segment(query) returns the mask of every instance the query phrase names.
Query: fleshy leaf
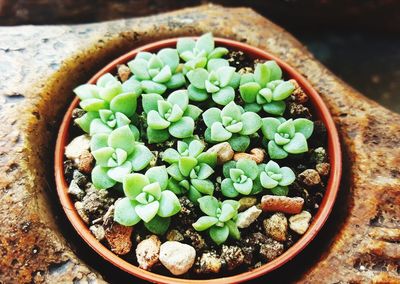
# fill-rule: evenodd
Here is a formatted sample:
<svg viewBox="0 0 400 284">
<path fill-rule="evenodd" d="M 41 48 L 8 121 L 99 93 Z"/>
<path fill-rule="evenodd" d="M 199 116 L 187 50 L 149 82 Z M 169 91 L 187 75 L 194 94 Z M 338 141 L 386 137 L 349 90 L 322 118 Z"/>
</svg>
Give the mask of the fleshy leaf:
<svg viewBox="0 0 400 284">
<path fill-rule="evenodd" d="M 229 178 L 227 178 L 223 180 L 221 184 L 221 191 L 224 196 L 228 197 L 233 198 L 239 195 L 239 192 L 235 189 L 232 180 Z"/>
<path fill-rule="evenodd" d="M 207 127 L 211 128 L 212 125 L 216 122 L 222 122 L 221 117 L 221 110 L 218 109 L 213 107 L 206 110 L 202 115 L 204 122 L 205 123 Z"/>
<path fill-rule="evenodd" d="M 283 196 L 287 196 L 289 190 L 287 186 L 277 186 L 273 188 L 272 187 L 271 191 L 274 195 Z"/>
<path fill-rule="evenodd" d="M 257 177 L 258 173 L 258 167 L 255 161 L 248 159 L 239 159 L 236 164 L 236 168 L 242 170 L 246 176 L 252 179 L 253 180 Z"/>
<path fill-rule="evenodd" d="M 216 152 L 210 153 L 212 152 L 204 152 L 197 156 L 198 163 L 205 163 L 209 165 L 210 167 L 215 168 L 217 161 L 217 154 Z"/>
<path fill-rule="evenodd" d="M 208 164 L 204 163 L 203 163 L 198 166 L 200 167 L 197 175 L 198 177 L 196 178 L 201 179 L 206 179 L 214 173 L 214 171 Z"/>
<path fill-rule="evenodd" d="M 307 139 L 312 135 L 314 127 L 314 123 L 311 121 L 307 119 L 303 118 L 298 118 L 293 121 L 294 127 L 296 132 L 299 132 L 303 134 L 306 139 Z"/>
<path fill-rule="evenodd" d="M 156 215 L 158 211 L 159 207 L 159 202 L 157 201 L 155 201 L 145 205 L 141 204 L 137 204 L 135 208 L 135 210 L 138 216 L 146 223 L 152 220 Z"/>
<path fill-rule="evenodd" d="M 261 128 L 262 132 L 266 139 L 271 140 L 273 140 L 278 127 L 281 123 L 278 119 L 270 117 L 266 118 L 262 118 L 262 124 Z"/>
<path fill-rule="evenodd" d="M 170 164 L 177 162 L 179 161 L 180 155 L 175 149 L 169 148 L 165 150 L 162 156 L 162 160 L 165 161 Z"/>
<path fill-rule="evenodd" d="M 198 204 L 197 200 L 202 197 L 202 194 L 196 189 L 192 186 L 190 186 L 189 191 L 188 190 L 187 195 L 189 199 L 190 200 L 197 205 Z"/>
<path fill-rule="evenodd" d="M 191 178 L 191 182 L 194 188 L 196 188 L 199 192 L 204 193 L 202 194 L 212 195 L 214 191 L 214 185 L 210 180 L 192 179 Z"/>
<path fill-rule="evenodd" d="M 239 135 L 235 134 L 228 140 L 228 142 L 231 146 L 234 151 L 237 152 L 244 152 L 249 147 L 250 143 L 250 138 L 247 136 L 243 135 Z"/>
<path fill-rule="evenodd" d="M 236 103 L 232 101 L 223 108 L 221 112 L 221 117 L 223 117 L 225 116 L 233 118 L 235 120 L 240 121 L 241 119 L 242 114 L 240 109 L 238 105 L 234 104 Z"/>
<path fill-rule="evenodd" d="M 283 159 L 287 157 L 288 155 L 288 153 L 279 146 L 273 141 L 270 141 L 268 144 L 268 153 L 271 159 Z"/>
<path fill-rule="evenodd" d="M 187 89 L 190 100 L 200 102 L 204 101 L 208 99 L 208 95 L 206 90 L 197 88 L 194 85 L 190 84 Z"/>
<path fill-rule="evenodd" d="M 236 161 L 232 160 L 230 161 L 229 161 L 225 163 L 224 162 L 223 169 L 223 173 L 224 177 L 229 178 L 230 176 L 230 170 L 234 168 L 236 168 Z"/>
<path fill-rule="evenodd" d="M 190 117 L 195 121 L 196 121 L 203 111 L 198 107 L 194 105 L 189 104 L 184 112 L 183 116 L 186 116 Z"/>
<path fill-rule="evenodd" d="M 155 82 L 160 83 L 165 83 L 169 81 L 171 79 L 172 75 L 171 68 L 167 65 L 165 66 L 164 66 L 156 76 L 154 76 L 152 80 Z"/>
<path fill-rule="evenodd" d="M 220 58 L 216 58 L 214 59 L 210 59 L 207 64 L 207 68 L 208 72 L 215 71 L 221 67 L 225 67 L 229 66 L 229 62 L 225 59 Z"/>
<path fill-rule="evenodd" d="M 203 50 L 208 54 L 214 49 L 214 41 L 213 37 L 211 33 L 208 33 L 204 34 L 197 39 L 195 46 L 196 49 L 200 51 Z"/>
<path fill-rule="evenodd" d="M 267 172 L 280 173 L 281 169 L 278 164 L 274 161 L 270 160 L 265 166 L 264 168 L 265 172 Z"/>
<path fill-rule="evenodd" d="M 227 140 L 232 137 L 232 133 L 226 130 L 220 122 L 216 122 L 212 124 L 211 129 L 211 139 L 217 142 L 222 142 Z"/>
<path fill-rule="evenodd" d="M 181 53 L 185 51 L 192 51 L 196 44 L 194 40 L 190 38 L 179 38 L 177 42 L 177 49 L 178 53 Z"/>
<path fill-rule="evenodd" d="M 224 222 L 225 222 L 231 219 L 235 216 L 237 212 L 236 211 L 230 204 L 226 203 L 221 206 L 221 213 L 219 217 L 219 221 Z"/>
<path fill-rule="evenodd" d="M 142 81 L 141 82 L 141 87 L 145 93 L 151 93 L 162 94 L 166 91 L 167 87 L 163 84 L 162 84 L 148 80 L 144 80 Z"/>
<path fill-rule="evenodd" d="M 171 103 L 173 105 L 177 105 L 184 111 L 186 110 L 189 101 L 188 94 L 187 90 L 177 90 L 173 92 L 168 96 L 167 101 Z"/>
<path fill-rule="evenodd" d="M 270 71 L 270 81 L 278 80 L 282 78 L 282 71 L 278 64 L 274 61 L 272 60 L 264 63 L 269 69 Z"/>
<path fill-rule="evenodd" d="M 200 153 L 202 153 L 205 147 L 205 146 L 202 141 L 197 140 L 193 140 L 190 144 L 189 142 L 188 152 L 189 150 L 189 156 L 193 157 L 197 157 Z"/>
<path fill-rule="evenodd" d="M 294 122 L 292 119 L 289 119 L 278 126 L 277 131 L 279 133 L 283 133 L 288 134 L 290 138 L 292 138 L 296 132 Z"/>
<path fill-rule="evenodd" d="M 240 93 L 242 98 L 244 102 L 248 103 L 252 103 L 256 101 L 256 97 L 261 87 L 257 82 L 248 82 L 239 86 Z"/>
<path fill-rule="evenodd" d="M 289 81 L 285 81 L 277 86 L 273 91 L 273 99 L 276 101 L 280 101 L 285 99 L 291 95 L 295 88 L 294 84 L 293 83 Z"/>
<path fill-rule="evenodd" d="M 256 69 L 255 67 L 254 77 L 255 81 L 264 87 L 270 80 L 270 78 L 271 72 L 267 65 L 263 64 L 257 64 Z"/>
<path fill-rule="evenodd" d="M 99 149 L 104 147 L 108 147 L 108 141 L 107 143 L 108 137 L 108 135 L 104 133 L 100 133 L 92 136 L 90 142 L 90 151 L 93 152 Z"/>
<path fill-rule="evenodd" d="M 169 217 L 174 215 L 180 211 L 181 210 L 181 206 L 179 200 L 175 194 L 171 191 L 169 190 L 165 190 L 161 192 L 161 197 L 159 201 L 160 205 L 157 214 L 162 217 Z"/>
<path fill-rule="evenodd" d="M 136 110 L 137 106 L 137 95 L 133 93 L 123 93 L 118 95 L 112 99 L 110 105 L 110 109 L 114 112 L 120 112 L 124 114 L 128 117 L 132 116 Z"/>
<path fill-rule="evenodd" d="M 124 193 L 128 198 L 133 199 L 138 195 L 141 193 L 143 188 L 150 183 L 149 179 L 144 175 L 136 173 L 132 173 L 134 174 L 130 174 L 126 175 L 123 181 L 123 189 Z"/>
<path fill-rule="evenodd" d="M 177 163 L 175 163 L 171 165 L 166 169 L 169 175 L 175 179 L 175 180 L 180 181 L 184 180 L 184 177 L 181 172 Z"/>
<path fill-rule="evenodd" d="M 90 124 L 90 128 L 89 132 L 91 136 L 94 136 L 96 134 L 105 133 L 107 134 L 112 132 L 112 128 L 111 128 L 107 125 L 100 120 L 102 119 L 96 118 L 92 120 Z"/>
<path fill-rule="evenodd" d="M 148 127 L 146 132 L 147 134 L 148 143 L 152 144 L 153 143 L 161 143 L 166 141 L 170 137 L 169 133 L 167 129 L 159 130 L 153 129 Z"/>
<path fill-rule="evenodd" d="M 142 101 L 143 111 L 144 109 L 145 113 L 149 113 L 151 110 L 158 111 L 158 102 L 159 100 L 163 100 L 163 98 L 161 95 L 157 94 L 153 94 L 149 93 L 151 94 L 142 94 Z"/>
<path fill-rule="evenodd" d="M 240 134 L 245 135 L 249 135 L 254 133 L 258 131 L 260 128 L 262 124 L 262 121 L 259 115 L 253 112 L 246 112 L 242 114 L 242 118 L 243 128 Z"/>
<path fill-rule="evenodd" d="M 115 202 L 114 219 L 116 222 L 124 226 L 133 226 L 137 224 L 137 223 L 141 221 L 141 218 L 136 214 L 135 207 L 137 203 L 135 201 L 128 199 L 130 198 L 125 197 L 125 198 L 120 199 Z"/>
<path fill-rule="evenodd" d="M 146 229 L 155 234 L 160 235 L 164 235 L 167 231 L 169 227 L 171 220 L 171 218 L 167 217 L 168 218 L 163 218 L 159 216 L 156 215 L 152 220 L 148 222 L 149 223 L 144 222 L 144 227 L 145 225 Z"/>
<path fill-rule="evenodd" d="M 192 157 L 181 157 L 178 163 L 180 172 L 185 176 L 189 176 L 190 172 L 197 164 L 197 159 L 196 159 Z"/>
<path fill-rule="evenodd" d="M 122 149 L 127 152 L 128 155 L 132 153 L 135 147 L 134 140 L 135 139 L 133 134 L 129 127 L 130 126 L 124 126 L 116 129 L 111 132 L 108 138 L 108 145 L 114 148 L 114 149 L 118 148 Z"/>
<path fill-rule="evenodd" d="M 96 85 L 88 84 L 84 84 L 75 88 L 73 91 L 80 99 L 81 100 L 83 100 L 95 98 L 99 98 L 99 89 Z"/>
<path fill-rule="evenodd" d="M 168 48 L 162 48 L 157 54 L 158 58 L 160 58 L 163 63 L 169 66 L 172 73 L 174 73 L 179 64 L 179 57 L 178 53 L 176 49 Z"/>
<path fill-rule="evenodd" d="M 185 84 L 186 80 L 183 74 L 181 73 L 177 73 L 173 75 L 172 76 L 169 81 L 165 83 L 166 87 L 169 89 L 177 89 L 181 87 Z"/>
<path fill-rule="evenodd" d="M 106 189 L 112 187 L 116 184 L 116 181 L 112 179 L 107 175 L 107 170 L 109 169 L 100 166 L 96 166 L 92 171 L 91 176 L 92 182 L 94 186 L 98 189 Z"/>
<path fill-rule="evenodd" d="M 261 172 L 260 176 L 260 180 L 261 184 L 264 188 L 270 189 L 276 187 L 278 184 L 278 182 L 270 177 L 268 176 L 266 172 Z"/>
<path fill-rule="evenodd" d="M 197 231 L 203 231 L 211 227 L 217 223 L 218 221 L 219 220 L 215 217 L 207 216 L 201 216 L 196 222 L 192 224 L 193 228 Z"/>
<path fill-rule="evenodd" d="M 160 130 L 165 129 L 169 127 L 171 123 L 163 118 L 161 117 L 159 113 L 153 110 L 152 110 L 148 113 L 147 118 L 147 122 L 149 127 L 156 130 Z"/>
<path fill-rule="evenodd" d="M 132 72 L 137 78 L 141 80 L 145 80 L 150 79 L 150 76 L 147 71 L 147 60 L 141 58 L 137 58 L 127 63 Z"/>
<path fill-rule="evenodd" d="M 308 151 L 308 147 L 307 142 L 305 136 L 301 133 L 295 133 L 294 137 L 293 137 L 289 143 L 283 146 L 283 149 L 287 152 L 292 154 L 296 154 L 303 153 Z"/>
<path fill-rule="evenodd" d="M 279 185 L 283 186 L 287 186 L 291 184 L 295 181 L 295 175 L 293 171 L 288 167 L 283 167 L 279 170 L 281 170 L 282 178 L 279 182 Z"/>
<path fill-rule="evenodd" d="M 80 128 L 87 133 L 91 132 L 90 131 L 90 125 L 93 120 L 97 118 L 99 118 L 98 112 L 87 112 L 82 116 L 78 118 L 75 119 L 74 122 L 79 125 Z"/>
<path fill-rule="evenodd" d="M 217 213 L 217 209 L 219 208 L 219 202 L 215 197 L 211 196 L 205 196 L 198 199 L 199 206 L 203 213 L 207 214 L 209 216 L 215 217 Z"/>
<path fill-rule="evenodd" d="M 177 138 L 187 138 L 193 136 L 194 126 L 194 120 L 190 117 L 182 117 L 180 120 L 171 124 L 168 130 L 171 135 Z"/>
<path fill-rule="evenodd" d="M 142 92 L 140 82 L 133 77 L 132 77 L 123 83 L 122 84 L 122 91 L 128 93 L 133 93 L 136 95 L 140 95 Z"/>
<path fill-rule="evenodd" d="M 218 245 L 219 245 L 225 242 L 227 239 L 229 235 L 229 230 L 227 225 L 225 225 L 222 227 L 214 226 L 210 228 L 210 236 L 213 241 Z"/>
<path fill-rule="evenodd" d="M 217 72 L 216 70 L 219 80 L 219 86 L 221 87 L 225 87 L 229 84 L 232 79 L 233 75 L 235 71 L 235 68 L 230 66 L 225 66 L 218 68 Z"/>
<path fill-rule="evenodd" d="M 238 240 L 240 239 L 240 232 L 235 222 L 231 220 L 229 220 L 225 223 L 229 230 L 229 236 L 230 236 L 235 239 Z"/>
<path fill-rule="evenodd" d="M 208 78 L 209 73 L 204 69 L 200 68 L 198 68 L 188 72 L 186 75 L 191 84 L 195 87 L 199 89 L 205 89 L 205 82 Z"/>
<path fill-rule="evenodd" d="M 159 183 L 158 182 L 154 182 L 147 185 L 143 188 L 143 193 L 147 193 L 151 195 L 156 199 L 154 200 L 159 200 L 161 196 L 161 188 Z"/>
<path fill-rule="evenodd" d="M 209 53 L 208 57 L 209 59 L 218 58 L 222 57 L 222 56 L 227 54 L 229 52 L 227 48 L 221 47 L 216 47 L 215 49 L 210 52 L 212 53 Z"/>
<path fill-rule="evenodd" d="M 286 108 L 286 105 L 284 101 L 272 101 L 271 103 L 267 103 L 263 105 L 263 110 L 268 113 L 270 114 L 277 115 L 282 115 L 284 112 Z"/>
<path fill-rule="evenodd" d="M 224 87 L 218 91 L 212 94 L 212 97 L 213 101 L 220 105 L 226 105 L 234 100 L 235 96 L 235 92 L 233 88 L 229 86 L 225 86 L 227 87 Z"/>
<path fill-rule="evenodd" d="M 80 102 L 80 105 L 82 109 L 88 112 L 94 111 L 98 111 L 101 109 L 105 109 L 109 106 L 108 105 L 104 100 L 95 98 L 90 98 L 92 99 L 87 99 Z"/>
<path fill-rule="evenodd" d="M 135 171 L 139 171 L 145 168 L 150 162 L 154 157 L 153 153 L 145 146 L 141 144 L 136 143 L 134 146 L 134 150 L 132 154 L 128 158 L 128 159 L 132 164 L 132 170 Z"/>
<path fill-rule="evenodd" d="M 246 195 L 250 194 L 251 191 L 253 186 L 253 181 L 249 178 L 243 183 L 235 183 L 234 181 L 233 185 L 237 192 L 242 193 L 240 194 Z"/>
<path fill-rule="evenodd" d="M 102 147 L 104 148 L 100 148 L 94 151 L 92 151 L 92 154 L 96 161 L 96 162 L 98 165 L 106 167 L 107 165 L 108 160 L 110 159 L 112 155 L 115 151 L 112 147 Z M 99 135 L 101 134 L 96 134 Z"/>
</svg>

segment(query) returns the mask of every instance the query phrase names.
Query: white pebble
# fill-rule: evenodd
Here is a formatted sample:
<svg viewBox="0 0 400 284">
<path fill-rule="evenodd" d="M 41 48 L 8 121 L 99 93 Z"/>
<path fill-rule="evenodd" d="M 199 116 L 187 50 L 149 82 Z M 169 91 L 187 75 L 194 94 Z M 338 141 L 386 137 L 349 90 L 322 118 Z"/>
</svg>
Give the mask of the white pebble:
<svg viewBox="0 0 400 284">
<path fill-rule="evenodd" d="M 262 210 L 257 208 L 256 206 L 252 206 L 243 212 L 239 213 L 237 217 L 236 224 L 238 228 L 246 228 L 250 226 L 259 216 L 261 214 Z"/>
<path fill-rule="evenodd" d="M 301 213 L 294 215 L 289 218 L 289 225 L 290 229 L 301 235 L 305 233 L 307 230 L 309 226 L 309 223 L 312 217 L 312 215 L 307 211 L 302 211 Z"/>
<path fill-rule="evenodd" d="M 161 263 L 174 275 L 181 275 L 185 273 L 193 266 L 195 259 L 196 255 L 196 251 L 192 246 L 175 241 L 167 241 L 161 245 L 160 250 L 160 254 L 159 258 Z"/>
<path fill-rule="evenodd" d="M 85 134 L 77 137 L 72 140 L 65 148 L 65 156 L 69 159 L 73 160 L 77 165 L 79 161 L 79 157 L 86 151 L 89 150 L 90 146 L 90 136 L 89 136 Z"/>
</svg>

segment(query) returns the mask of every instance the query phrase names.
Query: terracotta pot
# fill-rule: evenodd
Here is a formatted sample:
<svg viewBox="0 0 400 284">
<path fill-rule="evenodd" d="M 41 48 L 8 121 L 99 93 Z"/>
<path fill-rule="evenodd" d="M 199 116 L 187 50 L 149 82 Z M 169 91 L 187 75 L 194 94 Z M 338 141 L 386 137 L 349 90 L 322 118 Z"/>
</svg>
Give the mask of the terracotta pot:
<svg viewBox="0 0 400 284">
<path fill-rule="evenodd" d="M 278 58 L 260 49 L 236 41 L 219 38 L 215 38 L 215 42 L 220 46 L 225 46 L 234 50 L 240 50 L 254 58 L 273 60 L 277 62 L 288 77 L 296 80 L 310 98 L 313 108 L 314 115 L 324 123 L 328 131 L 328 153 L 331 165 L 331 171 L 325 194 L 319 209 L 307 231 L 296 243 L 276 259 L 251 271 L 228 277 L 200 280 L 191 280 L 165 276 L 143 270 L 119 257 L 102 244 L 92 235 L 87 226 L 79 216 L 67 191 L 68 187 L 63 171 L 64 149 L 69 140 L 69 132 L 72 110 L 78 106 L 79 100 L 75 98 L 64 116 L 57 138 L 55 154 L 55 175 L 58 194 L 65 213 L 75 229 L 88 245 L 92 247 L 100 256 L 121 269 L 135 276 L 151 282 L 164 283 L 237 283 L 253 279 L 268 273 L 281 266 L 293 258 L 313 240 L 327 219 L 332 209 L 340 184 L 342 164 L 340 144 L 337 130 L 328 109 L 319 95 L 309 82 L 294 69 Z M 110 63 L 93 76 L 88 83 L 95 83 L 98 78 L 106 72 L 116 72 L 116 66 L 133 59 L 139 51 L 153 52 L 166 47 L 172 47 L 176 46 L 177 38 L 160 41 L 146 45 L 128 52 Z"/>
</svg>

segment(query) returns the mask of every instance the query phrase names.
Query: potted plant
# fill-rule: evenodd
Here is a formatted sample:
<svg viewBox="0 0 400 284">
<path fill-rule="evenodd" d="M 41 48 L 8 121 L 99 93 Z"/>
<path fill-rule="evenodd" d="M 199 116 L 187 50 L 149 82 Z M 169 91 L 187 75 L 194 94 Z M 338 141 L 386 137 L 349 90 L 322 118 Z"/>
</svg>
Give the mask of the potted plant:
<svg viewBox="0 0 400 284">
<path fill-rule="evenodd" d="M 258 277 L 282 265 L 296 255 L 313 239 L 328 217 L 337 193 L 341 174 L 341 154 L 337 132 L 331 116 L 319 95 L 299 73 L 279 59 L 259 49 L 231 40 L 215 38 L 209 33 L 196 38 L 183 38 L 160 41 L 136 49 L 120 57 L 101 70 L 86 84 L 77 87 L 74 92 L 77 96 L 64 116 L 57 141 L 55 156 L 55 170 L 58 195 L 69 219 L 82 238 L 103 257 L 118 267 L 138 277 L 155 282 L 185 283 L 189 280 L 204 279 L 214 282 L 239 282 Z"/>
</svg>

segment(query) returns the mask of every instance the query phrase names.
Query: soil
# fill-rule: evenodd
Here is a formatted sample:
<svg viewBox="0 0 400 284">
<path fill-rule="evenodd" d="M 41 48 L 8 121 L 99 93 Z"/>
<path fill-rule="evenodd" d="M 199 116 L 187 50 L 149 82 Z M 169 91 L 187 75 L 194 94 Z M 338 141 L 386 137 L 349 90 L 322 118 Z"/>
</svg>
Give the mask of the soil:
<svg viewBox="0 0 400 284">
<path fill-rule="evenodd" d="M 218 246 L 212 241 L 207 232 L 196 232 L 191 224 L 204 214 L 189 200 L 183 195 L 180 199 L 182 211 L 172 218 L 168 232 L 173 231 L 178 234 L 181 242 L 191 245 L 196 249 L 196 264 L 185 274 L 180 276 L 181 278 L 202 279 L 235 275 L 252 269 L 264 264 L 280 255 L 296 242 L 302 236 L 288 228 L 286 233 L 287 237 L 285 242 L 280 243 L 265 234 L 262 221 L 271 216 L 276 212 L 263 212 L 249 228 L 241 229 L 241 240 L 228 239 L 223 245 Z M 329 174 L 324 176 L 320 175 L 321 181 L 318 185 L 308 186 L 299 180 L 298 175 L 308 169 L 316 169 L 318 163 L 329 163 L 327 152 L 327 131 L 322 121 L 316 120 L 313 115 L 313 109 L 309 101 L 299 103 L 293 95 L 286 100 L 287 107 L 283 116 L 287 119 L 303 117 L 314 121 L 314 132 L 308 140 L 309 152 L 298 155 L 290 155 L 285 159 L 279 160 L 279 166 L 289 166 L 296 174 L 296 181 L 289 188 L 288 197 L 301 197 L 305 200 L 303 208 L 314 216 L 317 212 L 324 195 Z M 244 52 L 231 50 L 225 57 L 234 68 L 240 73 L 253 72 L 255 62 L 260 64 L 261 60 L 249 58 Z M 135 228 L 131 238 L 133 243 L 131 251 L 120 257 L 138 266 L 135 253 L 136 244 L 152 234 L 140 223 Z M 90 188 L 90 175 L 78 173 L 72 161 L 65 160 L 64 165 L 65 176 L 69 184 L 74 179 L 80 178 L 78 184 L 81 189 Z M 201 274 L 208 269 L 198 269 L 201 257 L 204 253 L 211 254 L 217 257 L 221 262 L 221 271 L 217 274 Z M 101 211 L 94 214 L 96 219 L 89 217 L 88 228 L 100 219 L 111 205 L 110 200 L 115 200 L 124 196 L 121 188 L 109 189 Z M 176 148 L 176 139 L 172 138 L 163 143 L 147 145 L 157 158 L 155 165 L 161 165 L 160 153 L 169 148 Z M 196 123 L 195 134 L 204 141 L 203 135 L 206 128 L 201 116 Z M 260 135 L 253 135 L 248 150 L 265 145 Z M 142 135 L 146 133 L 147 124 L 144 115 L 138 115 L 138 127 Z M 172 276 L 170 272 L 160 264 L 156 264 L 151 270 L 156 273 Z M 84 134 L 78 126 L 70 125 L 70 139 Z M 222 177 L 222 166 L 215 169 L 215 173 L 209 178 L 214 181 Z M 220 191 L 219 183 L 215 182 L 216 186 L 214 196 L 219 199 L 223 197 Z M 84 111 L 80 109 L 75 109 L 72 116 L 75 118 L 83 115 Z M 205 109 L 214 106 L 208 102 L 206 106 L 204 103 L 196 103 L 200 108 Z M 237 90 L 235 103 L 242 104 L 241 98 Z M 142 105 L 139 97 L 137 113 L 142 113 Z M 161 242 L 167 241 L 168 233 L 160 237 Z M 261 194 L 257 198 L 257 205 L 261 202 Z M 286 80 L 290 79 L 284 73 L 283 78 Z M 103 243 L 108 246 L 107 240 L 102 239 Z M 75 201 L 79 201 L 76 196 L 71 196 Z M 266 155 L 264 163 L 268 162 L 268 155 Z M 261 111 L 259 116 L 267 115 Z M 209 144 L 206 149 L 213 145 Z M 145 141 L 145 137 L 141 138 Z M 287 215 L 287 219 L 291 216 Z"/>
</svg>

